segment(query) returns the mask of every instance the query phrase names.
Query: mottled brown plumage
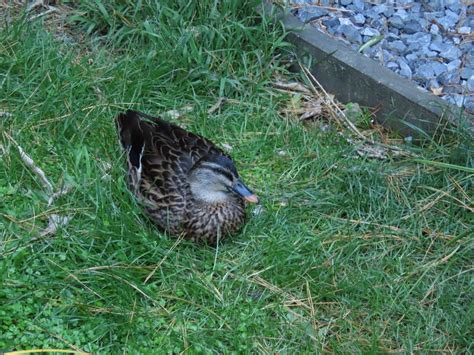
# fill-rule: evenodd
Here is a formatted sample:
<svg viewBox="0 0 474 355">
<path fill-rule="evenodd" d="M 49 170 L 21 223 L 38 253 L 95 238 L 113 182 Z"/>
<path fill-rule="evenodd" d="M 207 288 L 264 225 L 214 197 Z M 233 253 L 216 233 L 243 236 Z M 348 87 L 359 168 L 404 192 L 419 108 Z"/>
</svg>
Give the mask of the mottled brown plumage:
<svg viewBox="0 0 474 355">
<path fill-rule="evenodd" d="M 227 236 L 236 233 L 245 222 L 245 204 L 244 199 L 250 202 L 258 202 L 257 198 L 241 181 L 230 157 L 208 140 L 163 120 L 134 111 L 129 110 L 117 116 L 117 123 L 121 144 L 127 154 L 129 186 L 143 204 L 147 213 L 159 228 L 167 231 L 175 236 L 184 235 L 185 238 L 213 245 Z"/>
</svg>

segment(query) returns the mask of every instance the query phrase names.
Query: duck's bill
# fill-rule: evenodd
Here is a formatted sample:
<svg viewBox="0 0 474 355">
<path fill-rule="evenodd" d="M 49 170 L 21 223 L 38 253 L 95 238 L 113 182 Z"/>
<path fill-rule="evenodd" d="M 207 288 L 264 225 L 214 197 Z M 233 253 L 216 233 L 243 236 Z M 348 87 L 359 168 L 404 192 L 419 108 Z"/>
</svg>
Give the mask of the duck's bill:
<svg viewBox="0 0 474 355">
<path fill-rule="evenodd" d="M 232 189 L 239 194 L 245 200 L 250 203 L 259 203 L 259 199 L 243 182 L 239 181 L 238 181 L 236 185 Z"/>
<path fill-rule="evenodd" d="M 255 194 L 251 194 L 253 195 L 245 196 L 244 198 L 247 202 L 252 203 L 257 203 L 255 204 L 259 203 L 259 199 Z"/>
</svg>

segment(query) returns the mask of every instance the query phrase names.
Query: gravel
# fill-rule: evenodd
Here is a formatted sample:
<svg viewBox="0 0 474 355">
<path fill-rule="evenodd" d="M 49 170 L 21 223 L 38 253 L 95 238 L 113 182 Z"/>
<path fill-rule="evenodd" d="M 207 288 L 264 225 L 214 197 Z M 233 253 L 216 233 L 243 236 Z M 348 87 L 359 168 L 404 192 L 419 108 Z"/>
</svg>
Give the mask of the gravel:
<svg viewBox="0 0 474 355">
<path fill-rule="evenodd" d="M 469 90 L 474 91 L 474 75 L 470 77 L 467 81 L 467 86 Z"/>
<path fill-rule="evenodd" d="M 383 39 L 374 45 L 365 49 L 363 53 L 393 71 L 416 82 L 419 86 L 474 114 L 474 47 L 472 43 L 472 37 L 474 25 L 474 5 L 465 5 L 469 2 L 458 0 L 426 0 L 422 1 L 402 0 L 380 3 L 357 0 L 292 0 L 293 4 L 298 5 L 294 12 L 300 19 L 313 25 L 320 30 L 349 44 L 353 49 L 358 50 L 361 45 L 381 35 Z"/>
</svg>

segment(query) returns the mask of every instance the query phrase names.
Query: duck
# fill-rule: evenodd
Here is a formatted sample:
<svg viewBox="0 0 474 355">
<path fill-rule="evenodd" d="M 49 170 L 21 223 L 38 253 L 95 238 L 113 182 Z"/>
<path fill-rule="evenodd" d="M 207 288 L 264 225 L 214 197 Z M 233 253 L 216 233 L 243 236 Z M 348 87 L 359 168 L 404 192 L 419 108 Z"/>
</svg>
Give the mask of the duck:
<svg viewBox="0 0 474 355">
<path fill-rule="evenodd" d="M 184 129 L 159 117 L 154 117 L 138 111 L 128 110 L 116 116 L 116 123 L 120 144 L 126 157 L 128 186 L 143 207 L 145 212 L 159 229 L 171 235 L 214 246 L 224 239 L 237 233 L 246 222 L 245 206 L 249 203 L 259 203 L 259 198 L 247 187 L 239 176 L 232 158 L 208 139 Z"/>
</svg>

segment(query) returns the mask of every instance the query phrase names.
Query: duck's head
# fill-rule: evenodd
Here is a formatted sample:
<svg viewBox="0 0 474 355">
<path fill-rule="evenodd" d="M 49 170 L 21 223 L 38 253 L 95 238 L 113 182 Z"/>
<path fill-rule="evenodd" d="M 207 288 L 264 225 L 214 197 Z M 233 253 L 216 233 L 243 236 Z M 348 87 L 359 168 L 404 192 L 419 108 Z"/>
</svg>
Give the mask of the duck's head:
<svg viewBox="0 0 474 355">
<path fill-rule="evenodd" d="M 250 203 L 258 203 L 259 199 L 241 180 L 231 159 L 225 156 L 217 154 L 209 154 L 200 159 L 191 170 L 189 174 L 189 179 L 191 191 L 195 198 L 200 201 L 208 203 L 222 203 L 232 199 L 239 197 Z"/>
</svg>

